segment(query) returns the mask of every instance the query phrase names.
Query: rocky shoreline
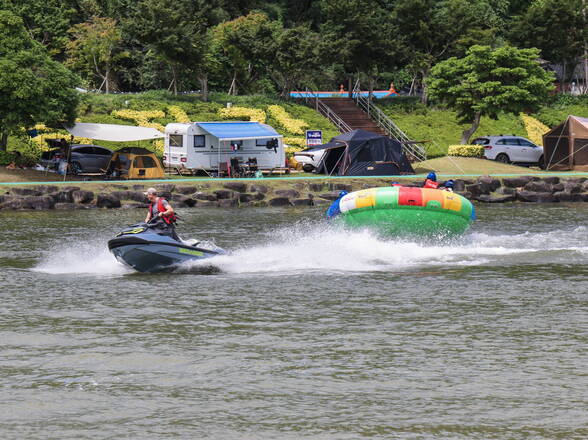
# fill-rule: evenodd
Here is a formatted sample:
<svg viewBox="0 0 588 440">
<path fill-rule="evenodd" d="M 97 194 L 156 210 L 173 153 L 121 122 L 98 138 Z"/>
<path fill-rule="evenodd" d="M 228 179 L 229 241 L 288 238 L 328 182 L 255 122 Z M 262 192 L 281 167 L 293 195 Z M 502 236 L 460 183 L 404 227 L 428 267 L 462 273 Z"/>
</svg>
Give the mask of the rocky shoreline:
<svg viewBox="0 0 588 440">
<path fill-rule="evenodd" d="M 352 179 L 341 182 L 323 181 L 282 181 L 278 182 L 262 181 L 252 183 L 244 181 L 225 181 L 187 184 L 181 182 L 152 185 L 177 208 L 206 207 L 233 208 L 279 206 L 310 206 L 327 204 L 336 199 L 341 190 L 351 191 L 372 187 L 389 185 L 390 181 L 386 179 Z M 3 187 L 0 196 L 0 210 L 63 210 L 103 208 L 108 209 L 121 209 L 144 208 L 148 206 L 143 192 L 149 184 L 105 184 L 95 191 L 76 186 L 44 185 Z M 588 178 L 582 177 L 561 178 L 556 176 L 543 177 L 527 176 L 500 179 L 489 176 L 483 176 L 476 179 L 455 179 L 455 191 L 471 200 L 484 203 L 526 202 L 531 203 L 578 202 L 588 202 Z M 408 186 L 422 186 L 422 181 L 402 179 L 401 184 Z"/>
</svg>

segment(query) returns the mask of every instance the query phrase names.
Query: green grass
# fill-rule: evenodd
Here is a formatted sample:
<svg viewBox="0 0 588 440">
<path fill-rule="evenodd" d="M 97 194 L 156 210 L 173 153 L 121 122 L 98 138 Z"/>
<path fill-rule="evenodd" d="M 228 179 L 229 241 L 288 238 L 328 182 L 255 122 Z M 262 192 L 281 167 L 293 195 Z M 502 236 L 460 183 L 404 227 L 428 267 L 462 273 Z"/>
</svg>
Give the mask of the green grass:
<svg viewBox="0 0 588 440">
<path fill-rule="evenodd" d="M 432 171 L 445 175 L 469 175 L 473 174 L 478 175 L 509 174 L 530 174 L 542 172 L 538 169 L 505 164 L 495 161 L 484 159 L 446 156 L 412 164 L 416 174 L 423 174 Z"/>
<path fill-rule="evenodd" d="M 456 112 L 441 108 L 429 108 L 413 99 L 406 99 L 394 102 L 394 98 L 376 103 L 410 138 L 419 141 L 431 141 L 426 144 L 428 156 L 432 158 L 446 155 L 448 145 L 459 144 L 462 131 L 468 128 L 469 124 L 459 124 L 456 119 Z M 554 127 L 566 119 L 569 114 L 588 118 L 588 97 L 564 97 L 555 98 L 543 107 L 537 113 L 532 115 L 549 127 Z M 527 137 L 527 133 L 523 123 L 518 115 L 508 114 L 501 114 L 497 120 L 483 117 L 479 128 L 473 137 L 489 135 L 510 134 Z"/>
<path fill-rule="evenodd" d="M 269 105 L 282 105 L 292 117 L 306 121 L 310 129 L 319 129 L 323 131 L 324 142 L 339 134 L 337 129 L 325 118 L 309 107 L 290 101 L 284 101 L 277 97 L 262 95 L 235 96 L 219 93 L 210 93 L 209 102 L 203 102 L 198 95 L 176 95 L 163 91 L 151 91 L 139 94 L 123 95 L 83 94 L 79 110 L 81 122 L 86 122 L 134 125 L 133 121 L 121 119 L 110 115 L 115 110 L 127 109 L 138 110 L 161 110 L 165 112 L 168 106 L 173 105 L 181 107 L 192 121 L 219 121 L 218 111 L 230 102 L 234 106 L 242 106 L 266 110 Z M 455 112 L 442 108 L 426 107 L 413 97 L 400 97 L 392 99 L 378 101 L 377 105 L 412 139 L 419 141 L 430 141 L 425 144 L 429 159 L 446 155 L 448 145 L 458 144 L 462 133 L 468 124 L 457 124 Z M 568 95 L 559 95 L 554 97 L 534 116 L 549 127 L 559 124 L 570 114 L 588 117 L 588 97 L 572 97 Z M 482 118 L 481 125 L 474 137 L 493 134 L 510 134 L 527 136 L 523 123 L 517 115 L 502 114 L 497 120 Z M 25 137 L 10 137 L 9 142 L 9 150 L 19 150 L 28 157 L 38 156 L 40 151 L 28 143 Z M 95 141 L 113 150 L 130 146 L 137 146 L 136 142 L 119 143 L 115 142 Z M 267 123 L 284 136 L 303 138 L 303 135 L 293 135 L 283 130 L 275 120 L 268 116 Z M 174 121 L 166 114 L 164 118 L 159 118 L 154 121 L 164 125 Z M 139 144 L 144 147 L 151 148 L 151 142 L 144 141 Z M 69 135 L 62 130 L 64 137 Z"/>
<path fill-rule="evenodd" d="M 183 109 L 191 121 L 217 121 L 222 120 L 217 112 L 230 102 L 234 106 L 241 106 L 266 110 L 269 105 L 282 105 L 294 118 L 302 119 L 308 123 L 308 129 L 323 130 L 323 137 L 326 142 L 338 134 L 338 130 L 325 118 L 310 108 L 303 105 L 263 95 L 234 96 L 218 93 L 212 93 L 209 97 L 209 102 L 203 102 L 199 95 L 176 95 L 163 91 L 151 91 L 139 94 L 119 95 L 109 95 L 88 93 L 81 95 L 81 102 L 79 106 L 79 118 L 81 122 L 129 125 L 135 125 L 135 122 L 113 116 L 112 111 L 125 109 L 136 110 L 160 110 L 164 112 L 171 105 L 177 106 Z M 41 152 L 37 147 L 31 147 L 27 141 L 26 137 L 10 137 L 9 150 L 27 151 L 27 156 L 38 157 Z M 110 142 L 97 140 L 96 143 L 115 150 L 125 147 L 138 146 L 138 142 Z M 276 120 L 268 116 L 267 123 L 275 128 L 278 132 L 286 137 L 304 138 L 304 135 L 294 135 L 281 128 Z M 164 126 L 176 121 L 166 113 L 165 117 L 152 120 Z M 141 141 L 140 146 L 153 150 L 153 143 L 149 141 Z M 64 130 L 55 130 L 68 139 L 70 135 Z"/>
<path fill-rule="evenodd" d="M 205 122 L 222 120 L 219 116 L 218 111 L 229 103 L 235 106 L 240 106 L 265 110 L 271 105 L 282 105 L 295 118 L 305 120 L 311 129 L 323 130 L 323 136 L 327 140 L 338 134 L 337 129 L 325 118 L 309 107 L 288 101 L 284 101 L 276 97 L 260 95 L 235 96 L 219 93 L 210 94 L 208 102 L 203 102 L 198 95 L 182 95 L 176 96 L 167 92 L 155 91 L 136 95 L 85 95 L 80 110 L 84 113 L 81 117 L 82 122 L 115 123 L 130 125 L 134 123 L 111 116 L 112 111 L 128 108 L 134 110 L 161 110 L 165 112 L 166 108 L 171 105 L 181 107 L 192 121 L 200 121 Z M 302 135 L 294 135 L 282 129 L 277 122 L 268 116 L 267 123 L 272 126 L 281 134 L 287 137 L 302 137 Z M 153 120 L 163 125 L 175 121 L 167 114 L 166 117 Z"/>
</svg>

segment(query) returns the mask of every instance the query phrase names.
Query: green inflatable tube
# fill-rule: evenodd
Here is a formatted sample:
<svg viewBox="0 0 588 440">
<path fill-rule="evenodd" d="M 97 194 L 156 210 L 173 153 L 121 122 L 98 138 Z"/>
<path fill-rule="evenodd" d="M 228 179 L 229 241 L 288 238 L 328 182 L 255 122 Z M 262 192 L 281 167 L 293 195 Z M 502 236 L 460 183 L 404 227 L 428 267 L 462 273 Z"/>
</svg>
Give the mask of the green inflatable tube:
<svg viewBox="0 0 588 440">
<path fill-rule="evenodd" d="M 373 228 L 390 235 L 432 236 L 436 237 L 460 235 L 464 233 L 475 218 L 475 211 L 471 202 L 458 194 L 451 192 L 437 189 L 394 186 L 390 187 L 371 188 L 346 194 L 331 206 L 329 217 L 334 213 L 346 226 L 362 228 L 366 227 Z"/>
</svg>

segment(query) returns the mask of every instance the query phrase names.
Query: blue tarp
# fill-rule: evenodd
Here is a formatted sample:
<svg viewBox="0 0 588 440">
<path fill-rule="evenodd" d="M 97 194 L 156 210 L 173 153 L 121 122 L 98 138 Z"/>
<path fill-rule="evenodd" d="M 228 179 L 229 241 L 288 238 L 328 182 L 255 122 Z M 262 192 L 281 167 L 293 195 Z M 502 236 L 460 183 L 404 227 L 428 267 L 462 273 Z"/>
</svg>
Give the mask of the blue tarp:
<svg viewBox="0 0 588 440">
<path fill-rule="evenodd" d="M 256 138 L 259 139 L 281 137 L 273 128 L 267 125 L 256 122 L 204 122 L 197 124 L 203 129 L 212 135 L 222 140 L 236 140 Z"/>
</svg>

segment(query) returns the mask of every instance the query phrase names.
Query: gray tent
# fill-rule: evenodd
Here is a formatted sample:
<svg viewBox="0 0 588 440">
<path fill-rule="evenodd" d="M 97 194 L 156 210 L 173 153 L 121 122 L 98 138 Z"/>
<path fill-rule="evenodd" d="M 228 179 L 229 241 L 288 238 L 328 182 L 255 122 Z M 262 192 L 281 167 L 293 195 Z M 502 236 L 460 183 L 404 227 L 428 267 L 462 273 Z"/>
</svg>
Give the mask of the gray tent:
<svg viewBox="0 0 588 440">
<path fill-rule="evenodd" d="M 328 143 L 316 148 L 326 150 L 317 168 L 317 173 L 332 175 L 364 176 L 369 175 L 379 176 L 409 174 L 414 174 L 414 171 L 403 151 L 401 143 L 386 136 L 363 130 L 354 130 L 335 137 Z"/>
</svg>

